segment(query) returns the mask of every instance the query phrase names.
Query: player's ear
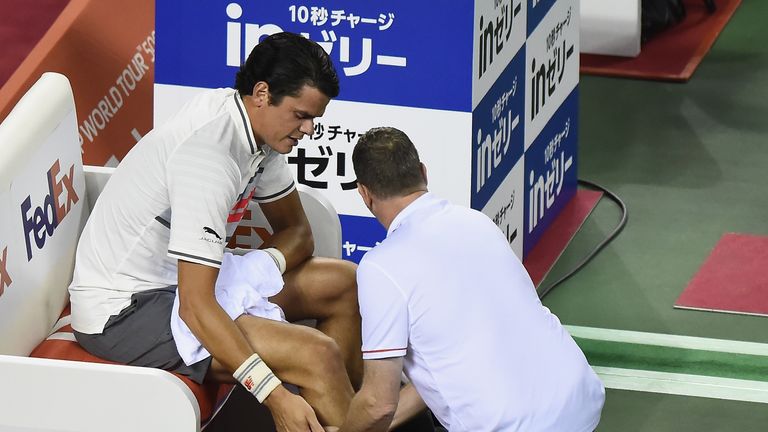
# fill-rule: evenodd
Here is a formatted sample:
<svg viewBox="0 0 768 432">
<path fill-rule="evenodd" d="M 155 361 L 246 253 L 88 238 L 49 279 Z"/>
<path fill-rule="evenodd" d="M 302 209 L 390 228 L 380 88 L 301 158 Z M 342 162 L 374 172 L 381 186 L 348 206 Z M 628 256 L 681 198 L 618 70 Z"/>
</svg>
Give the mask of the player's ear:
<svg viewBox="0 0 768 432">
<path fill-rule="evenodd" d="M 428 183 L 427 170 L 425 165 L 423 164 L 425 163 L 420 163 L 421 174 L 423 179 L 424 185 L 427 185 Z"/>
<path fill-rule="evenodd" d="M 269 86 L 265 81 L 260 81 L 255 84 L 252 92 L 252 96 L 257 106 L 259 107 L 267 105 L 269 102 Z"/>
</svg>

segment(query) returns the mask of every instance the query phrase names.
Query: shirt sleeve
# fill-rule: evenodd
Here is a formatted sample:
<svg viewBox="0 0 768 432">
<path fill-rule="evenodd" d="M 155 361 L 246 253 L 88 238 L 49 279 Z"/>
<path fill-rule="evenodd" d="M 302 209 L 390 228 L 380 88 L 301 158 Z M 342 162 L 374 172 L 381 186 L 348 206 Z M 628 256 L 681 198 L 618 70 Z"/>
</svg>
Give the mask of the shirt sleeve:
<svg viewBox="0 0 768 432">
<path fill-rule="evenodd" d="M 362 322 L 362 352 L 364 360 L 379 359 L 405 356 L 407 351 L 409 330 L 407 299 L 399 286 L 383 269 L 374 263 L 363 260 L 358 268 L 357 277 L 359 294 L 358 298 Z"/>
<path fill-rule="evenodd" d="M 270 152 L 265 158 L 260 167 L 261 172 L 255 186 L 255 191 L 252 199 L 260 203 L 266 203 L 275 201 L 286 196 L 296 188 L 293 176 L 288 166 L 284 155 L 270 150 Z"/>
<path fill-rule="evenodd" d="M 240 179 L 238 167 L 228 154 L 215 146 L 209 146 L 195 142 L 187 142 L 177 149 L 168 161 L 167 179 L 169 198 L 171 207 L 170 238 L 168 249 L 168 255 L 174 258 L 220 268 L 226 239 L 226 225 L 229 211 L 237 196 Z"/>
</svg>

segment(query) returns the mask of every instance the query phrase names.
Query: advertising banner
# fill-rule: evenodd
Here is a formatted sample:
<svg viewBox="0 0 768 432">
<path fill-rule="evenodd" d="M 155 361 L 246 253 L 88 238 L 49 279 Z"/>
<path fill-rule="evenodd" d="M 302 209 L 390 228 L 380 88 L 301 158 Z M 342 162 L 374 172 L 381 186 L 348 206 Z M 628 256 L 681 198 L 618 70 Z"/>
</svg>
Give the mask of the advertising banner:
<svg viewBox="0 0 768 432">
<path fill-rule="evenodd" d="M 360 135 L 374 127 L 388 126 L 395 127 L 405 132 L 416 146 L 421 159 L 427 167 L 430 190 L 458 204 L 469 205 L 470 185 L 467 181 L 470 176 L 471 148 L 468 133 L 472 120 L 470 113 L 332 100 L 329 104 L 323 117 L 314 120 L 314 134 L 303 139 L 286 158 L 298 182 L 320 190 L 331 200 L 339 213 L 361 216 L 371 216 L 358 195 L 352 163 L 352 151 Z M 205 89 L 163 85 L 157 85 L 155 91 L 156 100 L 163 103 L 155 111 L 155 123 L 161 124 L 187 101 Z"/>
<path fill-rule="evenodd" d="M 0 90 L 0 119 L 4 119 L 18 101 L 45 71 L 59 72 L 68 78 L 72 86 L 77 112 L 77 133 L 82 146 L 83 161 L 88 165 L 115 166 L 135 144 L 152 126 L 152 99 L 155 52 L 154 15 L 154 2 L 150 0 L 138 0 L 130 2 L 115 0 L 71 0 L 44 36 Z"/>
<path fill-rule="evenodd" d="M 527 254 L 560 211 L 575 194 L 578 180 L 577 173 L 578 109 L 578 89 L 575 89 L 555 113 L 525 154 L 525 172 L 524 176 L 525 192 L 525 225 L 524 254 Z"/>
<path fill-rule="evenodd" d="M 482 209 L 488 200 L 523 154 L 524 149 L 525 81 L 525 53 L 523 49 L 507 66 L 472 114 L 472 145 L 471 208 Z"/>
<path fill-rule="evenodd" d="M 459 111 L 470 111 L 471 98 L 470 77 L 472 42 L 467 36 L 471 33 L 473 3 L 464 1 L 441 5 L 425 2 L 397 0 L 387 1 L 369 1 L 339 0 L 331 3 L 323 2 L 282 0 L 260 1 L 251 0 L 191 2 L 180 0 L 158 0 L 156 4 L 159 58 L 156 67 L 156 83 L 205 88 L 232 87 L 237 69 L 256 44 L 267 35 L 283 31 L 299 33 L 320 44 L 333 59 L 341 84 L 340 100 Z"/>
<path fill-rule="evenodd" d="M 490 218 L 499 228 L 505 236 L 518 257 L 523 257 L 524 225 L 524 213 L 525 193 L 523 180 L 524 174 L 524 159 L 519 159 L 512 169 L 495 190 L 493 194 L 483 207 L 482 212 Z"/>
<path fill-rule="evenodd" d="M 579 28 L 578 23 L 579 15 L 578 2 L 574 0 L 559 0 L 549 7 L 549 12 L 530 35 L 526 43 L 526 71 L 527 75 L 526 86 L 525 145 L 527 149 L 563 102 L 578 84 L 579 74 Z M 538 7 L 547 6 L 543 0 Z"/>
<path fill-rule="evenodd" d="M 560 0 L 525 0 L 527 4 L 527 35 L 530 36 L 531 34 L 537 27 L 542 20 L 547 14 L 555 3 L 556 3 Z"/>
<path fill-rule="evenodd" d="M 332 4 L 308 1 L 217 0 L 191 3 L 178 0 L 159 0 L 156 5 L 157 57 L 155 73 L 155 125 L 160 125 L 192 97 L 205 89 L 233 86 L 236 73 L 254 46 L 268 35 L 283 31 L 298 33 L 320 44 L 332 59 L 340 78 L 341 94 L 329 104 L 323 117 L 315 120 L 314 131 L 285 157 L 298 182 L 320 190 L 330 199 L 342 218 L 344 258 L 356 261 L 385 237 L 385 233 L 358 196 L 351 156 L 358 137 L 372 127 L 391 126 L 403 130 L 414 142 L 427 168 L 430 191 L 455 203 L 481 210 L 497 224 L 521 259 L 531 249 L 554 217 L 575 192 L 576 174 L 578 55 L 578 2 L 574 0 L 466 0 L 444 5 L 399 0 L 360 2 L 340 0 Z"/>
<path fill-rule="evenodd" d="M 0 348 L 28 346 L 30 334 L 44 337 L 50 330 L 51 322 L 31 318 L 39 316 L 37 310 L 30 310 L 42 295 L 47 299 L 46 304 L 53 309 L 63 307 L 69 297 L 67 291 L 47 292 L 52 280 L 70 279 L 74 260 L 74 248 L 85 219 L 85 185 L 79 148 L 75 145 L 61 146 L 62 142 L 77 143 L 76 119 L 74 111 L 70 111 L 48 137 L 43 145 L 37 148 L 20 171 L 14 177 L 9 189 L 0 193 L 0 285 L 0 325 L 10 323 L 24 323 L 25 332 L 5 332 Z"/>
<path fill-rule="evenodd" d="M 475 11 L 473 33 L 473 40 L 475 44 L 473 48 L 472 91 L 473 109 L 480 101 L 506 68 L 508 64 L 524 44 L 526 39 L 526 0 L 480 0 L 475 2 Z"/>
</svg>

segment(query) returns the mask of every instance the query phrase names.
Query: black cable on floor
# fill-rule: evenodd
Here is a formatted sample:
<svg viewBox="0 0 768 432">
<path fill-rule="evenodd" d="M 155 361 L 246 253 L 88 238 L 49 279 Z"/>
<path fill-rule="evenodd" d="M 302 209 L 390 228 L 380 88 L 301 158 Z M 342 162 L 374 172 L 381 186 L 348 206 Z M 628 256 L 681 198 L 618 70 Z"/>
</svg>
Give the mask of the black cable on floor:
<svg viewBox="0 0 768 432">
<path fill-rule="evenodd" d="M 622 231 L 626 224 L 628 216 L 628 212 L 625 204 L 616 194 L 605 188 L 595 183 L 586 180 L 579 179 L 578 184 L 594 190 L 602 191 L 608 198 L 616 203 L 620 208 L 622 213 L 621 218 L 618 224 L 610 234 L 602 241 L 583 259 L 571 270 L 555 282 L 542 290 L 538 291 L 539 298 L 542 299 L 556 287 L 574 275 L 590 261 L 609 243 Z"/>
</svg>

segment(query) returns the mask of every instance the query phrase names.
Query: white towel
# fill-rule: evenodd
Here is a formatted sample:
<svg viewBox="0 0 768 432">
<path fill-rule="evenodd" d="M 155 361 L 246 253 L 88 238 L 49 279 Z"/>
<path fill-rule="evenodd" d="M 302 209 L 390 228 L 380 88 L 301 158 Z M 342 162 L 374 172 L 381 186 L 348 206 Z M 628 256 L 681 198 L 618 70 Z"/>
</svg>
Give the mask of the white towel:
<svg viewBox="0 0 768 432">
<path fill-rule="evenodd" d="M 279 306 L 268 301 L 268 298 L 280 292 L 283 286 L 283 279 L 274 261 L 269 254 L 261 250 L 255 250 L 241 256 L 225 252 L 215 287 L 215 295 L 219 304 L 233 320 L 244 314 L 280 321 L 285 321 L 284 313 Z M 206 350 L 179 316 L 179 299 L 177 291 L 171 315 L 171 328 L 178 352 L 186 365 L 191 365 L 209 357 L 210 353 Z"/>
</svg>

